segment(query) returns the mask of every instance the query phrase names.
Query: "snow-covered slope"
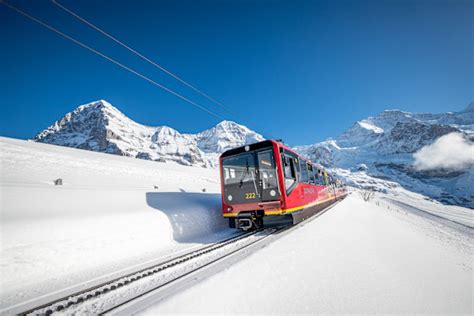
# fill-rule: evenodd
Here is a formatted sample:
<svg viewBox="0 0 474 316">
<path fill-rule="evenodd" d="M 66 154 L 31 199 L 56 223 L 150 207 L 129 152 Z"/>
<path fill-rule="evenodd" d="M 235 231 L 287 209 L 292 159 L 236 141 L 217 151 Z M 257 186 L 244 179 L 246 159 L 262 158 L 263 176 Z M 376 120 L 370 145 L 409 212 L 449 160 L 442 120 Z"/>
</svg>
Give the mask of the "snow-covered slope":
<svg viewBox="0 0 474 316">
<path fill-rule="evenodd" d="M 236 230 L 230 230 L 221 214 L 219 176 L 218 169 L 190 167 L 171 162 L 160 164 L 155 162 L 14 139 L 0 138 L 1 175 L 0 180 L 0 294 L 0 314 L 7 314 L 1 310 L 72 286 L 86 288 L 117 275 L 156 263 L 189 249 L 237 234 Z M 402 313 L 451 314 L 469 313 L 472 306 L 472 234 L 473 220 L 469 209 L 437 203 L 421 195 L 408 192 L 395 183 L 371 177 L 362 172 L 349 172 L 356 185 L 381 188 L 368 203 L 364 202 L 358 191 L 313 221 L 304 223 L 290 233 L 221 273 L 148 311 L 150 315 L 162 313 L 292 313 L 341 314 L 345 313 L 374 314 Z M 54 179 L 62 178 L 62 185 L 54 185 Z"/>
<path fill-rule="evenodd" d="M 464 111 L 438 114 L 424 113 L 411 113 L 398 110 L 387 110 L 375 116 L 357 122 L 337 138 L 312 145 L 294 147 L 302 154 L 331 168 L 340 168 L 352 171 L 363 171 L 369 176 L 390 180 L 399 183 L 409 190 L 422 193 L 437 199 L 445 203 L 456 204 L 474 208 L 474 159 L 463 163 L 459 168 L 453 168 L 452 164 L 441 164 L 434 168 L 421 170 L 414 164 L 417 152 L 434 144 L 444 137 L 451 135 L 460 135 L 467 145 L 460 148 L 445 141 L 449 148 L 444 148 L 443 151 L 451 151 L 451 155 L 456 155 L 456 150 L 461 155 L 466 156 L 465 151 L 471 152 L 474 157 L 474 101 Z M 358 170 L 363 163 L 363 170 Z M 344 173 L 345 177 L 351 173 Z"/>
<path fill-rule="evenodd" d="M 145 310 L 141 315 L 178 314 L 190 314 L 198 312 L 204 314 L 244 314 L 377 315 L 467 315 L 472 314 L 472 235 L 419 216 L 415 210 L 421 202 L 428 205 L 432 202 L 416 199 L 408 200 L 394 196 L 398 204 L 385 200 L 385 194 L 376 194 L 369 202 L 365 202 L 359 193 L 355 192 L 327 212 L 224 270 L 180 292 Z M 452 207 L 442 205 L 444 212 Z"/>
<path fill-rule="evenodd" d="M 103 100 L 99 100 L 80 106 L 37 135 L 34 140 L 40 142 L 132 157 L 163 162 L 173 161 L 185 165 L 199 166 L 204 167 L 215 166 L 218 154 L 230 148 L 264 140 L 262 136 L 239 124 L 229 121 L 224 121 L 212 128 L 197 134 L 182 134 L 172 128 L 165 126 L 152 127 L 142 125 L 130 119 L 109 103 Z"/>
<path fill-rule="evenodd" d="M 91 281 L 96 282 L 124 269 L 136 269 L 141 265 L 146 266 L 185 249 L 216 241 L 236 232 L 227 228 L 227 221 L 221 215 L 219 176 L 215 169 L 183 166 L 172 162 L 165 164 L 57 146 L 0 137 L 0 153 L 1 167 L 0 190 L 0 312 L 4 308 L 48 293 Z M 54 185 L 54 180 L 62 178 L 62 185 Z"/>
</svg>

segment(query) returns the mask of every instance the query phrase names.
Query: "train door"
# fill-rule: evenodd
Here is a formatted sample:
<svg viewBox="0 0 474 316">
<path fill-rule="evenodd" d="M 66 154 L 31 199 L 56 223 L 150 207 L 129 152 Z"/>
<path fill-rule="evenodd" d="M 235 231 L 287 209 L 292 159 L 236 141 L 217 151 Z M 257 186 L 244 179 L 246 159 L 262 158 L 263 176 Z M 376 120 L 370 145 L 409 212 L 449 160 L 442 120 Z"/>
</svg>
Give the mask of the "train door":
<svg viewBox="0 0 474 316">
<path fill-rule="evenodd" d="M 261 189 L 261 195 L 262 201 L 272 201 L 280 199 L 280 191 L 278 187 L 278 182 L 276 173 L 276 169 L 274 157 L 273 150 L 265 150 L 257 153 L 258 162 L 259 168 L 259 185 Z"/>
<path fill-rule="evenodd" d="M 318 183 L 321 187 L 322 185 L 322 190 L 320 192 L 322 198 L 324 199 L 328 198 L 327 179 L 325 175 L 325 171 L 322 169 L 318 168 Z"/>
<path fill-rule="evenodd" d="M 281 153 L 283 169 L 284 182 L 285 186 L 284 190 L 288 198 L 292 192 L 297 185 L 298 178 L 297 173 L 298 175 L 298 170 L 297 157 L 290 153 L 285 151 Z"/>
<path fill-rule="evenodd" d="M 308 166 L 306 161 L 302 159 L 299 159 L 300 175 L 300 177 L 299 182 L 303 184 L 301 187 L 300 192 L 300 199 L 301 203 L 307 203 L 307 199 L 312 195 L 307 195 L 306 192 L 307 188 L 306 184 L 309 184 L 310 180 L 310 176 L 308 170 Z"/>
</svg>

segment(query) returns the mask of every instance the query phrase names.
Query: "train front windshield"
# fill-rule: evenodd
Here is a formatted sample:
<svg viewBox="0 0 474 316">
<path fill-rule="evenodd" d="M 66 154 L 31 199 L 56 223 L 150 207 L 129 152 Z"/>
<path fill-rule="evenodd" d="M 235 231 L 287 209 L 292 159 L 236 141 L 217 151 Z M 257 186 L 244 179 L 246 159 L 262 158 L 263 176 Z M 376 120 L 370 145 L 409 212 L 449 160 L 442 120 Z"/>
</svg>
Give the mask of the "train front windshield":
<svg viewBox="0 0 474 316">
<path fill-rule="evenodd" d="M 253 151 L 238 154 L 230 157 L 224 158 L 222 163 L 224 182 L 224 189 L 225 201 L 229 204 L 235 204 L 278 200 L 280 196 L 278 185 L 274 156 L 272 149 Z"/>
</svg>

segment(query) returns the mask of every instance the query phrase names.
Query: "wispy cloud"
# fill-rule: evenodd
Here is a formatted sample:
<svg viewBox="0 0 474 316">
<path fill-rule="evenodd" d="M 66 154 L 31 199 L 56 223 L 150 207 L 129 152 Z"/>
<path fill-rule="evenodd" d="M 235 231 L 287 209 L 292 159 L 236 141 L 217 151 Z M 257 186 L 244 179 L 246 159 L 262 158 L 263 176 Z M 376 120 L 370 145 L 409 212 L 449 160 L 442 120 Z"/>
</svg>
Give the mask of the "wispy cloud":
<svg viewBox="0 0 474 316">
<path fill-rule="evenodd" d="M 464 138 L 462 134 L 458 133 L 450 133 L 439 138 L 432 144 L 424 147 L 414 154 L 414 167 L 418 170 L 446 169 L 451 170 L 460 170 L 468 167 L 474 164 L 474 144 L 468 140 Z"/>
</svg>

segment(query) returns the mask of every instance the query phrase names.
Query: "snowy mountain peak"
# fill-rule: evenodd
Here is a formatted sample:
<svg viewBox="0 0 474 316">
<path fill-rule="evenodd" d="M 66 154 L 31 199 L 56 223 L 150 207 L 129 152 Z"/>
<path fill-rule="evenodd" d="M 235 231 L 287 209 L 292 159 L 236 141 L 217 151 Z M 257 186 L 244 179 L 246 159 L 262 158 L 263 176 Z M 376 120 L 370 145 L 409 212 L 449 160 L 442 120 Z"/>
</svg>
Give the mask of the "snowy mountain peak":
<svg viewBox="0 0 474 316">
<path fill-rule="evenodd" d="M 433 113 L 413 113 L 396 110 L 387 110 L 357 122 L 338 137 L 332 142 L 321 142 L 313 145 L 294 148 L 307 157 L 328 167 L 344 168 L 359 171 L 358 166 L 364 163 L 364 170 L 368 175 L 398 182 L 411 190 L 419 192 L 448 203 L 474 207 L 474 188 L 471 183 L 474 176 L 474 166 L 455 171 L 438 169 L 427 172 L 420 172 L 414 168 L 414 154 L 425 148 L 431 146 L 442 137 L 449 134 L 459 135 L 470 145 L 474 139 L 474 101 L 462 112 Z M 450 152 L 461 149 L 451 144 Z M 460 151 L 459 156 L 466 154 Z"/>
<path fill-rule="evenodd" d="M 231 121 L 222 121 L 214 127 L 198 134 L 197 137 L 198 146 L 205 152 L 210 153 L 221 153 L 228 149 L 245 145 L 246 144 L 258 142 L 264 140 L 263 136 L 251 130 L 244 126 Z"/>
<path fill-rule="evenodd" d="M 235 122 L 227 120 L 224 120 L 219 123 L 213 128 L 210 130 L 215 129 L 214 132 L 232 133 L 236 132 L 241 133 L 252 133 L 252 131 L 248 128 Z"/>
<path fill-rule="evenodd" d="M 222 121 L 216 125 L 217 128 L 221 128 L 226 129 L 238 127 L 245 127 L 241 125 L 236 123 L 236 122 L 228 120 L 224 120 Z"/>
<path fill-rule="evenodd" d="M 99 100 L 78 106 L 75 110 L 70 113 L 77 114 L 84 111 L 101 111 L 104 113 L 112 113 L 124 115 L 119 110 L 105 100 Z"/>
<path fill-rule="evenodd" d="M 163 162 L 170 161 L 185 165 L 205 166 L 216 166 L 218 154 L 230 148 L 264 140 L 262 136 L 244 126 L 231 121 L 222 121 L 214 127 L 197 134 L 182 134 L 169 126 L 160 126 L 154 127 L 142 125 L 130 119 L 107 101 L 103 100 L 98 100 L 80 106 L 37 135 L 34 140 L 40 142 L 115 154 L 149 160 L 154 160 Z"/>
</svg>

